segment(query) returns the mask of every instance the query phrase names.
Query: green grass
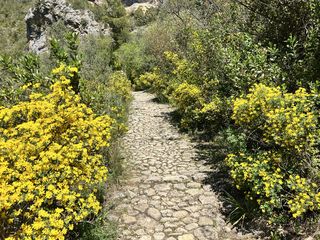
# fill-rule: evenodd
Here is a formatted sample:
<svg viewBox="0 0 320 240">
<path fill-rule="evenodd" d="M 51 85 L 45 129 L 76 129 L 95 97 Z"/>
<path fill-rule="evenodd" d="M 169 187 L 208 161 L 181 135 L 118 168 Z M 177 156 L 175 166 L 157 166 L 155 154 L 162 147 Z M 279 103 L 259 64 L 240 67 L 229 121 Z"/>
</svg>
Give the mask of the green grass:
<svg viewBox="0 0 320 240">
<path fill-rule="evenodd" d="M 68 237 L 68 239 L 90 240 L 113 240 L 117 239 L 118 234 L 117 229 L 117 224 L 107 218 L 108 212 L 108 208 L 105 206 L 101 213 L 100 213 L 98 217 L 91 221 L 87 221 L 80 224 L 76 227 L 75 232 Z"/>
</svg>

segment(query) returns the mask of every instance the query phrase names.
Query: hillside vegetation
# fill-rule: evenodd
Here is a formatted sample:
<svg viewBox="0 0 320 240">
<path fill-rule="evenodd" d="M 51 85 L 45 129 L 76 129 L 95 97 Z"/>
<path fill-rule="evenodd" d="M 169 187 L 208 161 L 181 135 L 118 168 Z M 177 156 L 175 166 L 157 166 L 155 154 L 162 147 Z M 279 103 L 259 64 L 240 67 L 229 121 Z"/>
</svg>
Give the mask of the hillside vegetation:
<svg viewBox="0 0 320 240">
<path fill-rule="evenodd" d="M 156 94 L 159 101 L 170 103 L 176 109 L 174 119 L 180 129 L 215 146 L 210 153 L 227 186 L 219 186 L 229 220 L 244 231 L 259 232 L 268 239 L 301 239 L 311 236 L 319 239 L 320 181 L 319 75 L 320 69 L 320 2 L 316 0 L 268 0 L 163 0 L 158 7 L 138 10 L 128 15 L 121 0 L 104 0 L 100 6 L 78 0 L 68 1 L 74 8 L 91 10 L 97 20 L 111 28 L 111 35 L 78 36 L 58 21 L 49 28 L 49 52 L 39 55 L 28 53 L 24 17 L 28 9 L 38 1 L 0 1 L 0 5 L 0 121 L 0 239 L 116 239 L 115 227 L 106 220 L 105 185 L 116 181 L 122 171 L 117 139 L 126 132 L 128 108 L 131 100 L 131 85 L 136 90 L 146 90 Z"/>
</svg>

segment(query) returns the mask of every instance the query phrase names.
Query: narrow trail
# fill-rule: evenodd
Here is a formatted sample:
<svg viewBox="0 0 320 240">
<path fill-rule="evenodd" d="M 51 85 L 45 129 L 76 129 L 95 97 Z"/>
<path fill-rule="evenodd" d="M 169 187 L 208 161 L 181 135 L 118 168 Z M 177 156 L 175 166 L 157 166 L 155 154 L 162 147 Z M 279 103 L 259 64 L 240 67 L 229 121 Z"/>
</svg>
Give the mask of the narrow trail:
<svg viewBox="0 0 320 240">
<path fill-rule="evenodd" d="M 130 176 L 121 190 L 115 194 L 113 201 L 118 202 L 111 216 L 119 222 L 119 240 L 183 240 L 232 239 L 253 239 L 231 230 L 231 225 L 227 225 L 219 211 L 221 205 L 216 195 L 208 185 L 203 185 L 202 181 L 206 176 L 206 172 L 210 171 L 210 167 L 199 161 L 195 160 L 196 151 L 194 145 L 187 136 L 179 133 L 177 129 L 171 125 L 167 117 L 172 110 L 168 105 L 156 103 L 153 95 L 143 92 L 135 92 L 129 123 L 129 131 L 124 140 L 124 146 L 127 158 L 126 168 L 129 168 Z"/>
</svg>

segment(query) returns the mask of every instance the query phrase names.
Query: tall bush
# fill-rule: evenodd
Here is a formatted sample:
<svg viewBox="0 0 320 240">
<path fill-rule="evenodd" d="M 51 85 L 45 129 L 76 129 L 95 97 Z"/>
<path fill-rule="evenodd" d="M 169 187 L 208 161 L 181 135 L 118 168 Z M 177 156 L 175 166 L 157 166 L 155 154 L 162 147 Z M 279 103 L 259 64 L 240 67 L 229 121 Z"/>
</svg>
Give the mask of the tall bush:
<svg viewBox="0 0 320 240">
<path fill-rule="evenodd" d="M 64 239 L 68 232 L 73 229 L 76 224 L 83 220 L 91 214 L 97 214 L 101 208 L 100 204 L 95 195 L 98 185 L 106 180 L 107 170 L 102 156 L 99 151 L 103 148 L 108 146 L 113 120 L 107 116 L 97 117 L 90 108 L 80 102 L 80 97 L 73 92 L 69 77 L 73 75 L 78 69 L 61 67 L 52 71 L 56 75 L 55 82 L 51 87 L 51 92 L 47 95 L 40 93 L 32 93 L 27 101 L 19 103 L 9 108 L 0 107 L 0 160 L 1 166 L 0 175 L 0 219 L 1 239 L 26 239 L 30 238 L 53 239 Z M 66 70 L 68 75 L 62 74 Z"/>
<path fill-rule="evenodd" d="M 318 142 L 319 138 L 318 115 L 315 111 L 315 106 L 311 95 L 301 88 L 294 93 L 284 93 L 278 88 L 268 87 L 261 84 L 252 87 L 249 94 L 242 98 L 238 98 L 234 101 L 232 117 L 236 124 L 245 135 L 246 150 L 230 154 L 226 160 L 227 165 L 231 168 L 231 176 L 234 180 L 238 188 L 244 191 L 248 197 L 257 201 L 262 211 L 273 217 L 279 215 L 286 216 L 288 211 L 293 218 L 302 217 L 309 213 L 319 211 L 320 195 L 317 187 L 319 182 Z"/>
</svg>

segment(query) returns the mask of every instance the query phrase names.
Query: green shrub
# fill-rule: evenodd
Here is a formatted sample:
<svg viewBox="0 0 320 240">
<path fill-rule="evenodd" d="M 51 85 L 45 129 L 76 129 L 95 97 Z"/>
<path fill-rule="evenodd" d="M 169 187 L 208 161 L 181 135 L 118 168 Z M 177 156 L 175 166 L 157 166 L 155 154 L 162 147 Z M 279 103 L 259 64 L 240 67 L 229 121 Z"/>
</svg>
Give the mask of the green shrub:
<svg viewBox="0 0 320 240">
<path fill-rule="evenodd" d="M 82 68 L 81 75 L 83 79 L 95 81 L 103 81 L 111 75 L 112 71 L 111 63 L 112 61 L 112 38 L 108 36 L 99 36 L 89 35 L 82 38 L 80 43 L 79 50 L 80 54 L 82 57 Z"/>
<path fill-rule="evenodd" d="M 246 137 L 246 150 L 230 154 L 226 160 L 227 165 L 231 168 L 231 176 L 238 188 L 244 191 L 248 198 L 256 200 L 260 206 L 262 212 L 267 213 L 269 217 L 286 216 L 289 212 L 293 218 L 304 217 L 307 213 L 320 211 L 320 194 L 317 188 L 319 182 L 318 167 L 319 167 L 317 146 L 319 139 L 318 116 L 315 111 L 315 106 L 311 99 L 311 94 L 307 93 L 305 89 L 300 89 L 293 93 L 283 93 L 280 89 L 259 84 L 254 86 L 248 95 L 234 101 L 232 118 Z M 287 217 L 288 222 L 291 217 Z"/>
<path fill-rule="evenodd" d="M 124 73 L 120 72 L 115 72 L 103 81 L 93 80 L 82 80 L 81 88 L 81 95 L 83 100 L 87 105 L 93 109 L 96 114 L 102 115 L 106 114 L 110 116 L 115 119 L 117 123 L 114 127 L 114 135 L 120 135 L 126 131 L 127 114 L 130 101 L 131 101 L 131 84 Z"/>
<path fill-rule="evenodd" d="M 175 89 L 170 97 L 170 99 L 173 103 L 173 105 L 178 108 L 177 109 L 179 113 L 182 117 L 181 122 L 181 126 L 184 128 L 195 128 L 191 125 L 193 124 L 197 124 L 197 113 L 203 102 L 203 99 L 201 95 L 201 91 L 200 88 L 195 85 L 184 82 L 184 83 L 181 84 Z"/>
<path fill-rule="evenodd" d="M 152 7 L 147 9 L 144 11 L 142 7 L 140 7 L 135 11 L 134 11 L 133 15 L 134 21 L 136 26 L 144 26 L 155 20 L 158 12 L 157 8 Z"/>
<path fill-rule="evenodd" d="M 120 68 L 121 69 L 126 73 L 128 77 L 132 82 L 137 78 L 144 72 L 148 70 L 152 60 L 145 54 L 144 49 L 143 43 L 139 43 L 139 42 L 134 40 L 132 41 L 124 44 L 118 49 L 114 52 L 115 62 L 116 67 Z"/>
<path fill-rule="evenodd" d="M 40 61 L 39 57 L 31 53 L 27 53 L 15 59 L 8 56 L 0 56 L 0 79 L 1 83 L 0 96 L 0 105 L 5 106 L 9 106 L 17 103 L 28 98 L 28 95 L 23 91 L 22 86 L 28 84 L 32 85 L 33 84 L 41 83 L 43 87 L 40 87 L 44 90 L 49 87 L 50 82 L 48 79 L 44 78 L 42 73 L 40 71 Z"/>
<path fill-rule="evenodd" d="M 141 75 L 135 80 L 135 84 L 134 85 L 135 89 L 140 90 L 150 89 L 152 87 L 153 90 L 157 92 L 162 90 L 164 89 L 160 86 L 161 84 L 161 76 L 154 71 L 152 72 L 147 72 Z M 159 90 L 156 90 L 157 89 Z"/>
<path fill-rule="evenodd" d="M 112 32 L 112 36 L 114 40 L 114 49 L 115 49 L 119 48 L 121 44 L 125 43 L 128 40 L 129 36 L 130 23 L 125 8 L 123 4 L 120 0 L 106 0 L 102 7 L 103 16 L 101 16 L 101 20 L 106 24 L 108 24 L 111 28 Z"/>
<path fill-rule="evenodd" d="M 89 2 L 88 1 L 78 0 L 67 0 L 67 2 L 71 4 L 71 6 L 75 9 L 79 9 L 84 10 L 89 8 L 90 6 Z"/>
</svg>

